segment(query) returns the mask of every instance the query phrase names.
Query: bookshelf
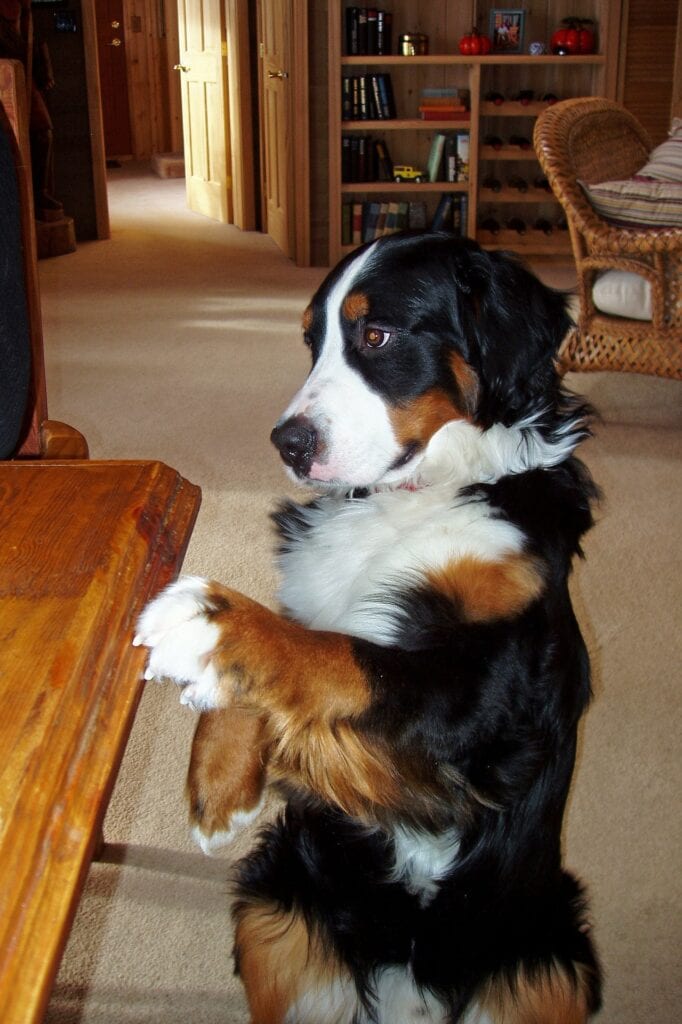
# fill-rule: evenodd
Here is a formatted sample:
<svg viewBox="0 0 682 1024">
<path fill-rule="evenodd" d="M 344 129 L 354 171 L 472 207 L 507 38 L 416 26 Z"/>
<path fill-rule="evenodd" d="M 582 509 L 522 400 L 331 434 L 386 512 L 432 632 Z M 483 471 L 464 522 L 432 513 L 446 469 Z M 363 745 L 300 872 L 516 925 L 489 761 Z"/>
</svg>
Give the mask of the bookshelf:
<svg viewBox="0 0 682 1024">
<path fill-rule="evenodd" d="M 379 55 L 347 54 L 346 9 L 352 6 L 343 0 L 332 0 L 329 5 L 328 38 L 328 106 L 329 263 L 333 263 L 358 243 L 357 236 L 349 242 L 348 207 L 354 208 L 357 229 L 357 208 L 400 203 L 403 210 L 422 209 L 428 226 L 443 196 L 451 195 L 463 217 L 460 230 L 488 248 L 512 248 L 525 254 L 570 255 L 568 232 L 562 228 L 561 208 L 539 181 L 541 174 L 532 146 L 523 149 L 515 140 L 532 140 L 533 121 L 547 104 L 542 98 L 551 93 L 561 99 L 576 95 L 615 96 L 621 3 L 596 0 L 575 3 L 551 0 L 527 10 L 523 52 L 516 55 L 461 56 L 458 51 L 459 38 L 475 24 L 487 32 L 490 5 L 478 3 L 458 4 L 442 0 L 418 4 L 404 0 L 387 1 L 384 8 L 392 14 L 391 52 Z M 393 163 L 426 169 L 435 132 L 452 134 L 466 130 L 469 134 L 468 181 L 393 181 L 378 174 L 379 180 L 349 180 L 342 150 L 347 137 L 384 142 Z M 599 50 L 595 54 L 579 56 L 529 55 L 526 48 L 531 40 L 548 41 L 552 32 L 569 13 L 592 18 L 598 25 Z M 364 77 L 370 89 L 374 76 L 389 75 L 395 103 L 395 118 L 372 117 L 372 107 L 361 118 L 357 107 L 350 113 L 343 79 Z M 420 101 L 426 90 L 455 91 L 468 97 L 468 119 L 423 120 L 419 114 Z M 427 34 L 430 52 L 405 57 L 397 52 L 399 36 L 406 32 Z M 485 98 L 497 93 L 505 98 L 500 106 Z M 522 103 L 514 97 L 531 90 L 531 101 Z M 511 226 L 524 222 L 523 235 Z M 495 232 L 480 225 L 493 223 Z M 492 179 L 496 188 L 485 187 Z"/>
</svg>

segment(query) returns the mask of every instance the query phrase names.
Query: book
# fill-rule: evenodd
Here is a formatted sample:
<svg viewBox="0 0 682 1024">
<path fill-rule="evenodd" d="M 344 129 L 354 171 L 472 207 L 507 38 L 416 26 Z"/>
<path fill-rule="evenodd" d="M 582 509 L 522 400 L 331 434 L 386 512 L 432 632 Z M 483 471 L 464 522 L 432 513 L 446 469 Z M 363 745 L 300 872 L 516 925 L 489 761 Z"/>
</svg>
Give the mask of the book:
<svg viewBox="0 0 682 1024">
<path fill-rule="evenodd" d="M 342 209 L 341 232 L 341 239 L 342 245 L 351 245 L 353 240 L 352 231 L 352 204 L 349 202 L 342 202 Z"/>
<path fill-rule="evenodd" d="M 396 117 L 396 110 L 392 85 L 391 77 L 389 73 L 381 73 L 376 76 L 378 80 L 381 99 L 382 116 L 388 119 L 392 119 Z"/>
<path fill-rule="evenodd" d="M 388 211 L 385 228 L 385 233 L 390 234 L 398 230 L 399 203 L 396 201 L 391 201 L 388 207 Z"/>
<path fill-rule="evenodd" d="M 362 240 L 363 203 L 359 202 L 354 202 L 352 205 L 352 244 L 357 245 L 361 244 Z"/>
<path fill-rule="evenodd" d="M 378 12 L 376 8 L 367 8 L 366 14 L 367 30 L 367 48 L 366 53 L 370 55 L 377 55 L 378 37 Z"/>
<path fill-rule="evenodd" d="M 408 209 L 408 227 L 412 229 L 425 229 L 427 224 L 426 201 L 410 201 Z"/>
<path fill-rule="evenodd" d="M 370 103 L 368 85 L 368 76 L 363 75 L 358 76 L 359 94 L 359 119 L 364 120 L 370 119 Z"/>
<path fill-rule="evenodd" d="M 353 116 L 352 83 L 352 76 L 344 76 L 342 79 L 342 120 L 351 120 Z"/>
<path fill-rule="evenodd" d="M 453 217 L 453 209 L 455 197 L 452 193 L 444 193 L 441 197 L 435 211 L 431 224 L 431 230 L 435 231 L 442 230 L 451 230 Z"/>
<path fill-rule="evenodd" d="M 392 13 L 379 9 L 377 11 L 377 48 L 376 53 L 379 55 L 390 55 L 392 51 L 391 47 Z"/>
<path fill-rule="evenodd" d="M 375 237 L 380 237 L 385 234 L 386 223 L 388 212 L 388 202 L 382 202 L 380 205 L 380 210 L 376 228 L 376 232 Z"/>
<path fill-rule="evenodd" d="M 456 132 L 456 171 L 457 175 L 456 180 L 460 182 L 469 182 L 470 154 L 470 136 L 468 131 Z"/>
<path fill-rule="evenodd" d="M 362 55 L 367 54 L 367 7 L 358 7 L 358 53 Z"/>
<path fill-rule="evenodd" d="M 346 7 L 345 18 L 346 43 L 345 50 L 347 55 L 358 55 L 358 39 L 359 9 L 357 6 Z"/>
<path fill-rule="evenodd" d="M 444 180 L 451 183 L 457 181 L 457 146 L 456 135 L 450 132 L 446 137 L 445 141 L 443 162 L 444 168 Z"/>
<path fill-rule="evenodd" d="M 372 105 L 371 117 L 375 119 L 381 119 L 384 117 L 382 105 L 382 100 L 378 78 L 379 77 L 375 74 L 370 75 L 371 95 L 371 107 Z"/>
<path fill-rule="evenodd" d="M 446 138 L 445 134 L 441 132 L 436 132 L 433 136 L 427 162 L 427 176 L 429 182 L 435 182 L 441 179 L 443 164 L 443 157 Z"/>
<path fill-rule="evenodd" d="M 392 181 L 393 177 L 393 163 L 386 142 L 381 139 L 374 140 L 374 148 L 376 157 L 377 169 L 381 178 L 387 181 Z"/>
<path fill-rule="evenodd" d="M 381 207 L 381 203 L 372 201 L 363 204 L 362 233 L 362 242 L 367 242 L 373 240 L 376 236 L 377 226 Z"/>
</svg>

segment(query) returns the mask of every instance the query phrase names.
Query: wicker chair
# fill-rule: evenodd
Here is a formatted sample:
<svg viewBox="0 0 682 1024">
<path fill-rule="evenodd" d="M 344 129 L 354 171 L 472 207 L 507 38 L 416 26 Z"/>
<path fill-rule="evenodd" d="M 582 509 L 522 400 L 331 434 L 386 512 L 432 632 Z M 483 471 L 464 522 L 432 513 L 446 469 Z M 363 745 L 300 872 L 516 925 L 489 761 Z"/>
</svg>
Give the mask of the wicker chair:
<svg viewBox="0 0 682 1024">
<path fill-rule="evenodd" d="M 537 157 L 567 218 L 578 277 L 579 309 L 575 327 L 568 335 L 559 354 L 563 370 L 619 370 L 682 379 L 682 229 L 619 227 L 604 220 L 591 206 L 578 183 L 578 178 L 590 184 L 632 177 L 646 162 L 652 146 L 647 134 L 635 118 L 617 103 L 599 98 L 579 98 L 560 102 L 546 109 L 537 120 L 533 136 Z M 652 321 L 633 320 L 601 313 L 593 303 L 592 288 L 598 272 L 615 269 L 637 273 L 651 282 Z"/>
</svg>

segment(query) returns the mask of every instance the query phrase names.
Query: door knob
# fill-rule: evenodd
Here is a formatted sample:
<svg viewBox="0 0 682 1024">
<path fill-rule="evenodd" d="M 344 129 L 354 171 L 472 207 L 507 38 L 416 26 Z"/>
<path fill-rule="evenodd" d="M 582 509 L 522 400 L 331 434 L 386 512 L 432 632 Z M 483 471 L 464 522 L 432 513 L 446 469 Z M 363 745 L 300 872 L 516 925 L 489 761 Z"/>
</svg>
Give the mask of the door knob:
<svg viewBox="0 0 682 1024">
<path fill-rule="evenodd" d="M 289 78 L 288 72 L 281 70 L 275 71 L 277 72 L 268 71 L 268 78 L 272 79 L 276 78 L 281 80 Z"/>
<path fill-rule="evenodd" d="M 108 45 L 115 47 L 118 47 L 122 45 L 122 42 L 120 38 L 116 37 L 112 39 Z"/>
<path fill-rule="evenodd" d="M 173 66 L 173 70 L 184 72 L 189 72 L 191 69 L 191 67 L 183 65 L 184 64 L 176 64 Z"/>
</svg>

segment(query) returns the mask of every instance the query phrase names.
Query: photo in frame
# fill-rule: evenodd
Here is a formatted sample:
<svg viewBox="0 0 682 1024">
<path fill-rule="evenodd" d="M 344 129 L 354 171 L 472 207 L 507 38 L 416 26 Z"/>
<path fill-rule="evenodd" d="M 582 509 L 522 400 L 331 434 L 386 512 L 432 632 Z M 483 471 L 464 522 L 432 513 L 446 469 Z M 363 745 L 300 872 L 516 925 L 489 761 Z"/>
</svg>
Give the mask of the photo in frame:
<svg viewBox="0 0 682 1024">
<path fill-rule="evenodd" d="M 524 9 L 501 9 L 493 8 L 490 13 L 490 29 L 489 33 L 492 43 L 493 52 L 500 54 L 519 54 L 523 52 L 523 44 L 525 13 Z"/>
</svg>

